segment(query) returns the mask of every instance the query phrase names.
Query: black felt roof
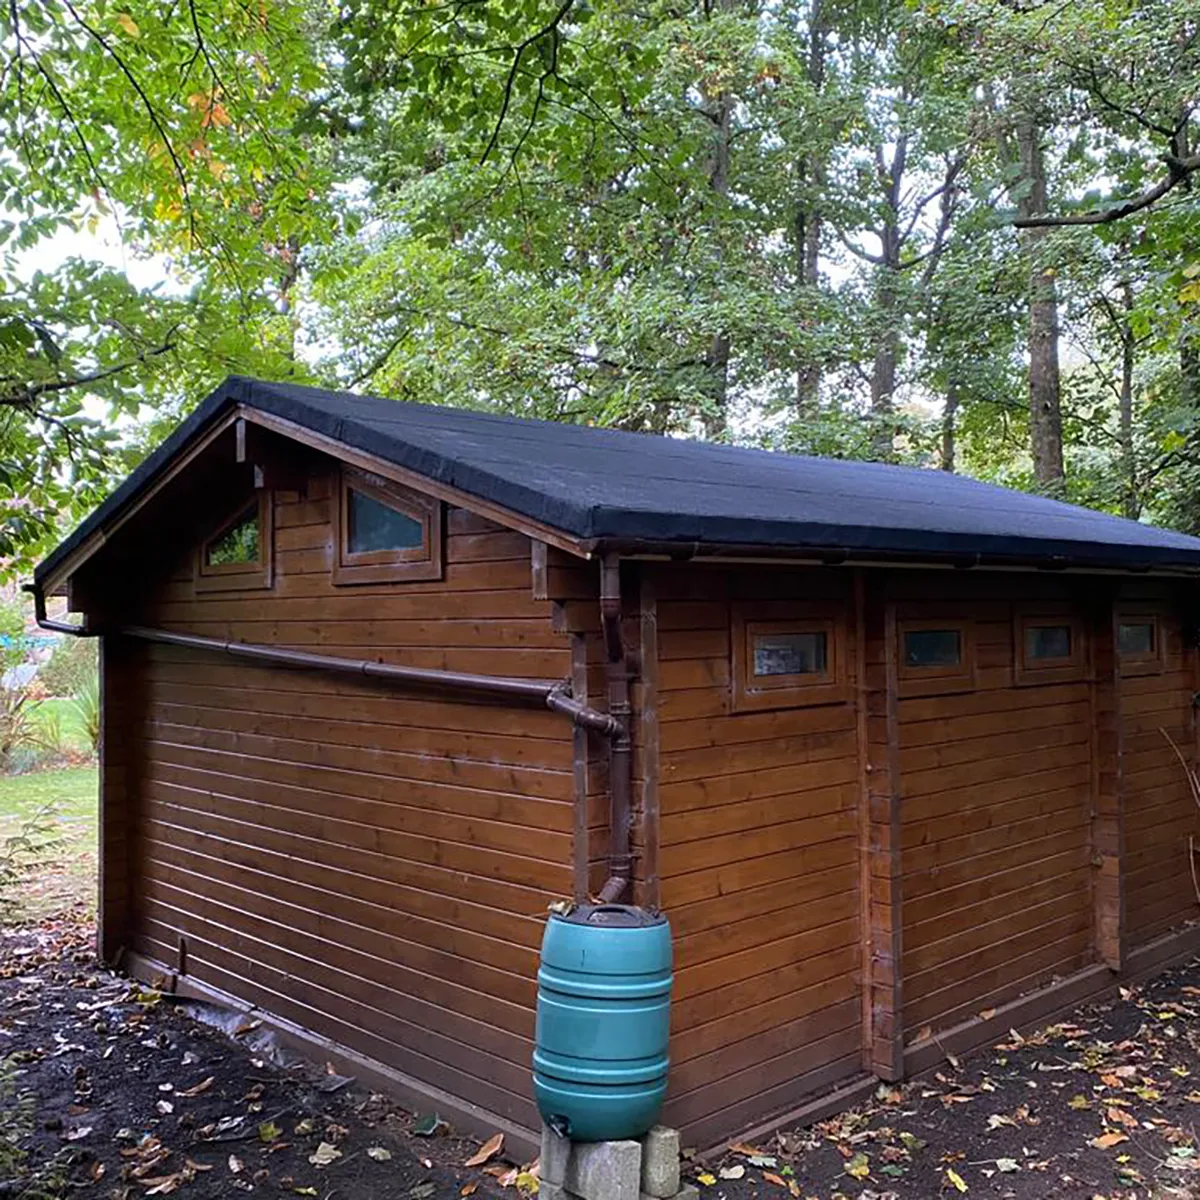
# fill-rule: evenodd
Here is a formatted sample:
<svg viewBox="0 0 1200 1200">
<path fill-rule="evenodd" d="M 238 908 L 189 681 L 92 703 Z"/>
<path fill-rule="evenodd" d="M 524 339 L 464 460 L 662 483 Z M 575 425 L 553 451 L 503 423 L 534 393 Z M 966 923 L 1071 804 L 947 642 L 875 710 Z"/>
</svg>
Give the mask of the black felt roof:
<svg viewBox="0 0 1200 1200">
<path fill-rule="evenodd" d="M 231 376 L 85 521 L 37 567 L 35 578 L 43 581 L 76 545 L 139 492 L 191 438 L 235 403 L 270 413 L 581 539 L 689 543 L 844 552 L 854 556 L 939 560 L 949 555 L 1006 562 L 1200 571 L 1200 539 L 937 471 L 815 458 L 395 401 Z"/>
</svg>

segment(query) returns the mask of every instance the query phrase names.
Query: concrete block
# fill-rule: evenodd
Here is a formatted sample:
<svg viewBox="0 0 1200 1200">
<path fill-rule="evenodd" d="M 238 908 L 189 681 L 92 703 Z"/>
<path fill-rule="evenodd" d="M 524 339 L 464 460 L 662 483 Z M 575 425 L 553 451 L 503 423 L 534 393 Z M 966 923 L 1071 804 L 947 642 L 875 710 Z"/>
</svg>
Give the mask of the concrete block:
<svg viewBox="0 0 1200 1200">
<path fill-rule="evenodd" d="M 564 1182 L 565 1188 L 583 1200 L 639 1200 L 642 1152 L 641 1143 L 631 1140 L 573 1144 Z"/>
<path fill-rule="evenodd" d="M 657 1200 L 667 1200 L 678 1193 L 680 1186 L 680 1144 L 678 1131 L 664 1126 L 654 1126 L 642 1139 L 641 1191 Z"/>
<path fill-rule="evenodd" d="M 543 1124 L 541 1142 L 539 1180 L 562 1186 L 565 1180 L 573 1143 L 568 1138 L 560 1136 L 547 1126 Z"/>
<path fill-rule="evenodd" d="M 697 1188 L 694 1184 L 684 1183 L 671 1200 L 699 1200 L 699 1193 Z M 658 1198 L 651 1197 L 646 1193 L 642 1193 L 640 1200 L 658 1200 Z M 540 1200 L 546 1200 L 545 1196 L 541 1198 L 539 1193 Z"/>
<path fill-rule="evenodd" d="M 540 1200 L 573 1200 L 570 1194 L 559 1184 L 549 1182 L 539 1177 L 539 1185 L 537 1195 Z"/>
</svg>

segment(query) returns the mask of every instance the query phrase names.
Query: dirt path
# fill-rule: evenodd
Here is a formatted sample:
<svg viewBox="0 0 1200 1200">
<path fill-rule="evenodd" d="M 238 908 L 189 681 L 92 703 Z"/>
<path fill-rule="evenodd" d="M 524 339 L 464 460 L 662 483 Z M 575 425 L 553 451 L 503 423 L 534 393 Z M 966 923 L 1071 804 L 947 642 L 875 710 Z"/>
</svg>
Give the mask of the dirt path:
<svg viewBox="0 0 1200 1200">
<path fill-rule="evenodd" d="M 279 1061 L 254 1021 L 166 999 L 95 966 L 86 923 L 66 920 L 0 939 L 0 1198 L 77 1195 L 115 1200 L 169 1194 L 200 1200 L 252 1192 L 343 1200 L 449 1200 L 471 1196 L 517 1199 L 532 1183 L 499 1154 L 479 1168 L 464 1165 L 478 1147 L 443 1130 L 433 1137 L 418 1136 L 423 1120 L 314 1065 Z M 872 1106 L 685 1170 L 707 1200 L 923 1200 L 964 1195 L 1015 1200 L 1145 1200 L 1192 1196 L 1191 1182 L 1200 1183 L 1200 962 L 1106 1005 L 1081 1008 L 1067 1022 L 1025 1039 L 1017 1037 L 935 1078 L 896 1089 L 882 1087 Z"/>
</svg>

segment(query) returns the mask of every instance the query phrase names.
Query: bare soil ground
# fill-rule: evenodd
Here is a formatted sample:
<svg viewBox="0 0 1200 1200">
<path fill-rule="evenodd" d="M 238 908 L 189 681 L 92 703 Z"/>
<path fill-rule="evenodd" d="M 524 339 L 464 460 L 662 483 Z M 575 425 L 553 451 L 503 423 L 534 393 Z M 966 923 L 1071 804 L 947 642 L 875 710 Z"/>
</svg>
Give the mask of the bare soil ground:
<svg viewBox="0 0 1200 1200">
<path fill-rule="evenodd" d="M 0 935 L 0 1196 L 37 1200 L 78 1195 L 113 1200 L 175 1194 L 187 1200 L 211 1200 L 244 1192 L 354 1200 L 448 1200 L 470 1196 L 513 1199 L 536 1188 L 536 1174 L 506 1161 L 503 1149 L 478 1166 L 465 1165 L 480 1147 L 446 1129 L 421 1137 L 432 1114 L 412 1114 L 317 1065 L 280 1060 L 253 1019 L 174 1001 L 97 966 L 86 914 L 79 912 Z M 1105 1005 L 1083 1006 L 1071 1019 L 1027 1038 L 1014 1036 L 989 1052 L 903 1088 L 881 1087 L 873 1104 L 808 1129 L 784 1133 L 759 1146 L 740 1146 L 717 1162 L 687 1163 L 684 1177 L 697 1183 L 704 1200 L 917 1200 L 965 1195 L 1016 1200 L 1150 1200 L 1192 1196 L 1192 1181 L 1200 1182 L 1200 960 Z"/>
<path fill-rule="evenodd" d="M 174 1194 L 187 1200 L 209 1200 L 253 1192 L 266 1196 L 312 1196 L 327 1200 L 445 1200 L 451 1197 L 507 1195 L 512 1200 L 531 1189 L 531 1180 L 497 1154 L 476 1168 L 463 1165 L 479 1148 L 440 1124 L 432 1137 L 414 1132 L 431 1114 L 413 1115 L 318 1064 L 280 1062 L 254 1020 L 174 1000 L 98 967 L 91 951 L 91 928 L 87 921 L 68 916 L 3 934 L 0 949 L 0 1196 L 39 1200 L 77 1195 L 117 1200 Z"/>
</svg>

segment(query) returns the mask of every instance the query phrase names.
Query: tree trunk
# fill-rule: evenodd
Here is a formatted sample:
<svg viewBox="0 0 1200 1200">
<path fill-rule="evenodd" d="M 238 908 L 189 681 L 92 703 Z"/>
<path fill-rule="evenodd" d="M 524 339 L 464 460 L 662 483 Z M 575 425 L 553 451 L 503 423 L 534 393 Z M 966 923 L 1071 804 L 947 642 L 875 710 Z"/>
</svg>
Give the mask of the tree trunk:
<svg viewBox="0 0 1200 1200">
<path fill-rule="evenodd" d="M 1030 437 L 1035 480 L 1044 491 L 1060 491 L 1064 474 L 1058 345 L 1059 329 L 1055 272 L 1045 258 L 1047 228 L 1022 229 L 1021 241 L 1028 272 L 1029 305 L 1028 324 Z M 1047 191 L 1044 150 L 1040 130 L 1029 115 L 1017 117 L 1016 132 L 1023 189 L 1017 207 L 1021 217 L 1039 216 L 1047 213 Z"/>
<path fill-rule="evenodd" d="M 713 219 L 716 224 L 722 219 L 722 209 L 729 192 L 729 182 L 734 99 L 726 88 L 713 97 L 708 112 L 714 126 L 714 132 L 708 182 L 715 197 L 713 204 Z M 706 438 L 722 439 L 728 432 L 728 388 L 732 341 L 728 331 L 722 330 L 713 334 L 706 355 L 706 364 L 709 376 L 709 404 L 702 417 Z M 722 0 L 722 8 L 733 8 L 736 0 Z"/>
<path fill-rule="evenodd" d="M 893 455 L 895 438 L 894 401 L 899 359 L 902 345 L 900 279 L 901 255 L 904 237 L 900 224 L 900 203 L 906 167 L 908 135 L 903 133 L 897 140 L 890 163 L 885 166 L 882 150 L 878 151 L 877 161 L 884 194 L 884 223 L 878 234 L 881 244 L 881 254 L 878 263 L 876 295 L 876 317 L 880 331 L 876 344 L 871 383 L 871 407 L 876 426 L 873 442 L 874 457 L 886 460 Z"/>
<path fill-rule="evenodd" d="M 1124 316 L 1118 331 L 1121 342 L 1121 375 L 1119 397 L 1119 436 L 1124 484 L 1122 507 L 1123 515 L 1136 520 L 1140 515 L 1141 505 L 1138 486 L 1133 427 L 1133 382 L 1135 362 L 1135 341 L 1129 318 L 1134 306 L 1133 287 L 1126 281 L 1122 286 L 1122 300 Z"/>
<path fill-rule="evenodd" d="M 942 415 L 941 430 L 941 470 L 954 474 L 956 468 L 956 417 L 960 402 L 959 383 L 952 377 L 948 384 Z"/>
<path fill-rule="evenodd" d="M 817 197 L 825 180 L 825 163 L 818 155 L 803 155 L 797 166 L 797 194 L 793 233 L 796 282 L 800 291 L 815 295 L 819 280 L 819 253 L 823 218 Z M 825 82 L 829 29 L 827 0 L 811 0 L 806 77 L 814 92 L 819 94 Z M 821 364 L 811 356 L 799 365 L 796 376 L 796 408 L 801 415 L 812 413 L 817 407 L 821 374 Z"/>
</svg>

